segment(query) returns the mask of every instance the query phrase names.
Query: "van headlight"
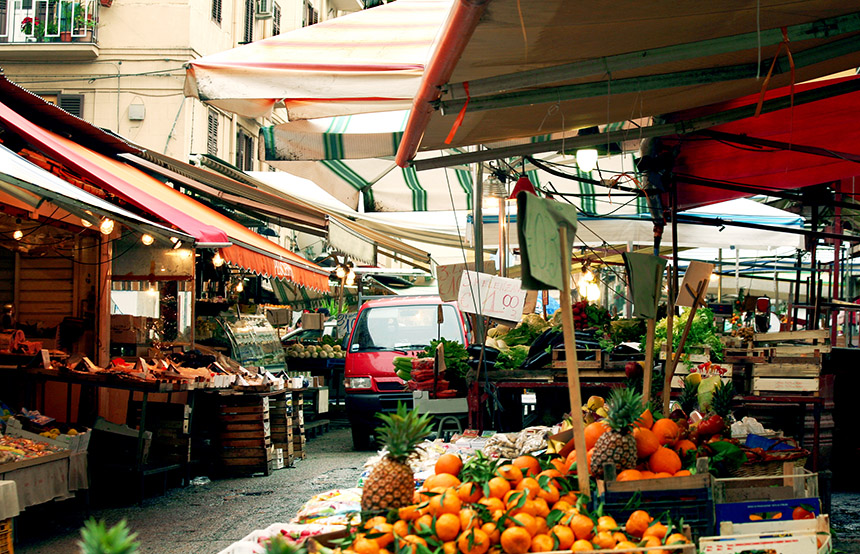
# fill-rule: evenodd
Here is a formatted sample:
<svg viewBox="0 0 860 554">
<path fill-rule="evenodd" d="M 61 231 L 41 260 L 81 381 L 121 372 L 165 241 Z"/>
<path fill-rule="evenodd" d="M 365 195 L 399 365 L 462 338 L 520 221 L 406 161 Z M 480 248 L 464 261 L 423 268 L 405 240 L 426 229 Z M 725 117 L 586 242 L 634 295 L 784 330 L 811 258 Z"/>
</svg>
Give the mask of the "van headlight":
<svg viewBox="0 0 860 554">
<path fill-rule="evenodd" d="M 346 379 L 346 388 L 351 389 L 370 389 L 372 386 L 371 378 L 367 377 L 362 377 L 360 378 L 350 378 Z"/>
</svg>

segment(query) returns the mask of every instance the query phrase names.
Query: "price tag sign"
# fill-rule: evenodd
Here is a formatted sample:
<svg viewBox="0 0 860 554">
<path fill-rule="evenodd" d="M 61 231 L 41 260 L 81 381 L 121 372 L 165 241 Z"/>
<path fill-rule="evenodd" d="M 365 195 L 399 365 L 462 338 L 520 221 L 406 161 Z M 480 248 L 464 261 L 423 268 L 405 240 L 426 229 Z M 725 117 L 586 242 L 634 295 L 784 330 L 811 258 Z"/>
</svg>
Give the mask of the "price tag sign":
<svg viewBox="0 0 860 554">
<path fill-rule="evenodd" d="M 436 276 L 438 289 L 440 298 L 445 302 L 454 301 L 458 299 L 462 274 L 464 270 L 476 270 L 476 263 L 461 263 L 436 266 Z M 488 274 L 494 271 L 495 265 L 493 261 L 485 261 L 483 272 Z"/>
<path fill-rule="evenodd" d="M 676 306 L 692 307 L 695 300 L 697 290 L 701 283 L 709 281 L 714 268 L 714 264 L 696 261 L 691 261 L 687 268 L 675 302 Z"/>
<path fill-rule="evenodd" d="M 505 278 L 467 270 L 463 272 L 457 301 L 462 312 L 481 314 L 488 317 L 515 322 L 520 321 L 525 301 L 526 291 L 522 289 L 520 280 Z"/>
<path fill-rule="evenodd" d="M 567 243 L 564 251 L 570 253 L 577 226 L 576 211 L 575 206 L 537 197 L 522 191 L 517 197 L 519 225 L 518 232 L 522 264 L 522 284 L 528 290 L 562 289 L 562 261 L 559 232 L 560 226 L 567 226 Z"/>
</svg>

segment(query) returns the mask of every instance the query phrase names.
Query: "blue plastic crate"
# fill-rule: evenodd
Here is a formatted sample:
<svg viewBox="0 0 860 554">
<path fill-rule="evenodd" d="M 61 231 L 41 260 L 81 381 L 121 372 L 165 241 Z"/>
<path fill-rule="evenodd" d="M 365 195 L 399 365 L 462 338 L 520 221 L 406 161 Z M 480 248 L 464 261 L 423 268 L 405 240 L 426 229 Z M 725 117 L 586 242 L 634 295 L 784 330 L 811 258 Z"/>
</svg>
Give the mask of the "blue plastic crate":
<svg viewBox="0 0 860 554">
<path fill-rule="evenodd" d="M 657 518 L 666 511 L 675 523 L 682 519 L 690 527 L 694 537 L 714 535 L 715 526 L 713 497 L 711 488 L 701 488 L 697 489 L 665 490 L 650 490 L 631 492 L 606 492 L 601 496 L 595 498 L 593 503 L 604 503 L 604 513 L 613 516 L 621 526 L 633 512 L 640 509 L 645 510 L 653 517 Z"/>
</svg>

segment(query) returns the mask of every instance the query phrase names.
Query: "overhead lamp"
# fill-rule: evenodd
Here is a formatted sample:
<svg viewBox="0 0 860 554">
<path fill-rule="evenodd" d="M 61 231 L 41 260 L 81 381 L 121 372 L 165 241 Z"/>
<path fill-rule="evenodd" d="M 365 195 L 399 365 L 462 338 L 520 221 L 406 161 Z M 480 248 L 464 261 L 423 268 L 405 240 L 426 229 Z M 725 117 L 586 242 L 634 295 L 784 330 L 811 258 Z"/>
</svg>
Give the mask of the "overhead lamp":
<svg viewBox="0 0 860 554">
<path fill-rule="evenodd" d="M 484 196 L 499 198 L 507 198 L 507 193 L 504 181 L 501 177 L 505 174 L 497 169 L 495 169 L 490 174 L 483 182 L 484 192 Z"/>
<path fill-rule="evenodd" d="M 576 159 L 577 165 L 582 172 L 589 173 L 597 167 L 598 155 L 597 149 L 591 148 L 587 148 L 585 149 L 580 149 L 576 151 Z"/>
<path fill-rule="evenodd" d="M 354 284 L 356 275 L 355 272 L 351 271 L 346 275 L 346 280 L 345 282 L 347 286 L 351 286 Z"/>
<path fill-rule="evenodd" d="M 717 273 L 711 273 L 710 278 L 709 278 L 711 282 L 717 282 L 719 279 L 719 274 Z"/>
<path fill-rule="evenodd" d="M 243 292 L 244 288 L 244 286 L 243 281 L 240 281 L 236 286 L 235 288 L 236 292 Z"/>
<path fill-rule="evenodd" d="M 153 282 L 151 282 L 148 290 L 147 293 L 152 296 L 157 296 L 158 292 L 157 285 Z"/>
<path fill-rule="evenodd" d="M 144 245 L 149 246 L 153 244 L 154 240 L 154 239 L 151 235 L 147 234 L 143 234 L 141 237 L 141 241 Z"/>
<path fill-rule="evenodd" d="M 335 273 L 338 279 L 344 279 L 346 276 L 346 268 L 342 265 L 338 265 L 335 271 Z"/>
<path fill-rule="evenodd" d="M 600 291 L 599 287 L 596 283 L 590 282 L 585 287 L 585 292 L 584 296 L 587 301 L 592 302 L 597 301 L 600 297 Z"/>
<path fill-rule="evenodd" d="M 212 259 L 213 266 L 217 268 L 217 267 L 221 267 L 224 263 L 224 260 L 220 254 L 221 253 L 216 251 Z"/>
<path fill-rule="evenodd" d="M 169 239 L 171 243 L 175 244 L 180 241 L 179 240 L 177 237 L 174 236 L 170 236 Z"/>
<path fill-rule="evenodd" d="M 99 227 L 100 231 L 103 235 L 109 235 L 113 232 L 115 225 L 113 220 L 109 218 L 104 218 L 101 222 Z"/>
<path fill-rule="evenodd" d="M 89 228 L 93 226 L 93 223 L 90 221 L 86 219 L 82 218 L 81 221 L 81 225 L 86 228 Z"/>
<path fill-rule="evenodd" d="M 20 229 L 16 229 L 13 233 L 13 238 L 16 240 L 21 240 L 23 237 L 23 233 Z"/>
<path fill-rule="evenodd" d="M 182 244 L 182 242 L 181 241 L 177 239 L 172 248 L 174 250 L 181 248 Z"/>
</svg>

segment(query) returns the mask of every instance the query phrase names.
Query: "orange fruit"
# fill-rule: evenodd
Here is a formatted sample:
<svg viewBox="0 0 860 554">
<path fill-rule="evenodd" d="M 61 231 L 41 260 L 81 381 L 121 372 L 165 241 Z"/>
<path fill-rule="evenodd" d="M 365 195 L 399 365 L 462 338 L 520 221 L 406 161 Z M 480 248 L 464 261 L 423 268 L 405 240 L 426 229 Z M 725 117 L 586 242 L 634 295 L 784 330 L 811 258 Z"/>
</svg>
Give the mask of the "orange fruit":
<svg viewBox="0 0 860 554">
<path fill-rule="evenodd" d="M 380 548 L 376 541 L 362 537 L 356 539 L 353 543 L 351 549 L 358 554 L 378 554 Z"/>
<path fill-rule="evenodd" d="M 607 531 L 599 531 L 595 536 L 592 541 L 595 546 L 600 549 L 611 549 L 617 544 L 617 540 L 613 536 L 611 532 Z"/>
<path fill-rule="evenodd" d="M 488 485 L 490 492 L 490 497 L 502 499 L 507 492 L 512 489 L 510 483 L 505 479 L 501 477 L 494 477 L 489 480 Z"/>
<path fill-rule="evenodd" d="M 650 537 L 655 537 L 658 539 L 662 539 L 665 537 L 668 530 L 667 526 L 658 521 L 648 527 L 641 537 L 645 538 Z"/>
<path fill-rule="evenodd" d="M 555 525 L 550 531 L 549 535 L 558 541 L 558 545 L 557 550 L 568 550 L 575 540 L 575 537 L 570 527 L 563 525 Z"/>
<path fill-rule="evenodd" d="M 653 416 L 649 409 L 645 409 L 635 423 L 636 426 L 640 428 L 650 429 L 653 425 L 654 421 Z"/>
<path fill-rule="evenodd" d="M 478 503 L 486 506 L 488 510 L 492 513 L 498 510 L 505 510 L 505 505 L 500 497 L 490 496 L 492 497 L 485 497 L 480 499 Z M 503 479 L 499 478 L 502 481 L 506 483 Z"/>
<path fill-rule="evenodd" d="M 615 531 L 618 527 L 616 520 L 611 516 L 600 516 L 597 521 L 597 525 L 596 527 L 598 532 L 610 532 Z"/>
<path fill-rule="evenodd" d="M 594 522 L 587 516 L 580 514 L 575 514 L 571 520 L 569 525 L 573 532 L 577 540 L 588 540 L 592 538 L 594 530 Z"/>
<path fill-rule="evenodd" d="M 466 482 L 457 487 L 457 494 L 462 503 L 475 503 L 483 496 L 483 492 L 480 486 L 473 482 Z"/>
<path fill-rule="evenodd" d="M 576 540 L 572 546 L 571 550 L 575 552 L 588 551 L 594 550 L 592 543 L 587 540 Z"/>
<path fill-rule="evenodd" d="M 542 499 L 548 504 L 553 504 L 560 499 L 560 492 L 557 486 L 550 482 L 545 489 L 543 488 L 539 489 L 538 494 L 538 499 Z"/>
<path fill-rule="evenodd" d="M 460 470 L 462 469 L 463 463 L 459 456 L 447 453 L 439 457 L 435 465 L 435 474 L 449 474 L 455 476 L 459 475 Z"/>
<path fill-rule="evenodd" d="M 491 544 L 494 545 L 499 543 L 501 532 L 498 528 L 495 522 L 487 522 L 482 525 L 481 528 L 482 531 L 487 534 L 490 539 Z"/>
<path fill-rule="evenodd" d="M 626 535 L 622 532 L 618 531 L 616 531 L 612 533 L 612 535 L 613 539 L 617 542 L 616 543 L 625 541 L 629 540 Z"/>
<path fill-rule="evenodd" d="M 660 472 L 655 474 L 654 478 L 665 478 L 672 477 L 673 475 L 667 472 Z"/>
<path fill-rule="evenodd" d="M 459 486 L 461 483 L 459 479 L 453 475 L 446 473 L 441 473 L 431 476 L 426 479 L 423 486 L 427 490 L 431 490 L 435 488 L 450 488 Z"/>
<path fill-rule="evenodd" d="M 577 493 L 573 492 L 568 492 L 560 497 L 558 501 L 565 501 L 571 504 L 571 505 L 575 505 L 577 501 L 578 497 L 577 498 Z"/>
<path fill-rule="evenodd" d="M 371 518 L 364 522 L 363 527 L 366 531 L 374 527 L 374 526 L 382 523 L 386 523 L 387 519 L 383 516 L 376 516 Z"/>
<path fill-rule="evenodd" d="M 553 468 L 542 471 L 535 477 L 540 483 L 540 478 L 544 476 L 549 477 L 549 483 L 557 487 L 560 487 L 560 484 L 558 480 L 559 477 L 563 477 L 563 473 L 556 468 Z"/>
<path fill-rule="evenodd" d="M 644 548 L 660 546 L 662 545 L 661 539 L 655 536 L 651 535 L 647 535 L 647 531 L 645 536 L 643 536 L 643 540 L 641 543 Z"/>
<path fill-rule="evenodd" d="M 421 515 L 417 506 L 413 504 L 414 505 L 405 506 L 398 509 L 398 516 L 400 520 L 409 521 L 415 520 Z"/>
<path fill-rule="evenodd" d="M 655 478 L 656 475 L 651 471 L 645 470 L 647 471 L 641 471 L 642 477 L 644 479 L 650 479 Z"/>
<path fill-rule="evenodd" d="M 426 532 L 432 529 L 433 516 L 429 514 L 424 514 L 415 521 L 413 525 L 414 530 L 421 532 Z"/>
<path fill-rule="evenodd" d="M 654 422 L 651 430 L 656 436 L 661 445 L 673 445 L 678 441 L 680 430 L 676 423 L 672 420 L 667 418 L 663 418 Z"/>
<path fill-rule="evenodd" d="M 536 525 L 536 530 L 535 534 L 549 534 L 550 529 L 549 528 L 546 519 L 543 517 L 537 516 L 535 517 Z"/>
<path fill-rule="evenodd" d="M 426 547 L 427 545 L 426 540 L 419 536 L 410 534 L 403 537 L 401 543 L 405 543 L 406 547 L 411 554 L 415 554 L 417 550 L 417 545 L 421 544 Z M 398 552 L 401 550 L 398 548 Z"/>
<path fill-rule="evenodd" d="M 584 433 L 585 437 L 586 449 L 589 450 L 593 448 L 599 437 L 610 429 L 606 423 L 602 421 L 598 421 L 588 424 L 585 428 Z"/>
<path fill-rule="evenodd" d="M 538 525 L 536 518 L 530 514 L 524 513 L 520 513 L 512 516 L 510 519 L 515 521 L 508 521 L 508 524 L 512 526 L 522 526 L 529 534 L 529 536 L 533 536 L 537 533 Z"/>
<path fill-rule="evenodd" d="M 437 537 L 443 542 L 452 541 L 460 535 L 460 520 L 458 516 L 452 513 L 444 513 L 437 517 L 435 529 Z"/>
<path fill-rule="evenodd" d="M 521 491 L 527 491 L 528 498 L 532 500 L 536 498 L 540 490 L 540 486 L 537 480 L 531 477 L 526 477 L 519 482 L 516 487 L 516 490 Z"/>
<path fill-rule="evenodd" d="M 553 538 L 546 534 L 536 534 L 532 539 L 531 548 L 531 552 L 549 552 L 554 550 L 554 543 Z"/>
<path fill-rule="evenodd" d="M 617 474 L 617 481 L 628 481 L 639 480 L 643 478 L 641 472 L 635 469 L 626 469 Z"/>
<path fill-rule="evenodd" d="M 647 458 L 661 446 L 657 436 L 650 429 L 637 427 L 633 430 L 633 435 L 636 441 L 637 455 L 640 458 Z"/>
<path fill-rule="evenodd" d="M 680 470 L 682 466 L 680 458 L 675 451 L 665 447 L 661 447 L 654 452 L 649 458 L 649 466 L 651 470 L 656 473 L 660 473 L 665 472 L 671 475 Z"/>
<path fill-rule="evenodd" d="M 368 530 L 368 535 L 373 536 L 373 538 L 380 548 L 385 548 L 394 541 L 393 525 L 386 522 L 375 524 L 371 529 Z"/>
<path fill-rule="evenodd" d="M 686 544 L 690 542 L 686 536 L 680 533 L 673 533 L 666 538 L 665 543 L 667 545 L 676 544 L 681 543 Z"/>
<path fill-rule="evenodd" d="M 459 554 L 457 543 L 456 541 L 451 541 L 443 543 L 442 548 L 442 554 Z"/>
<path fill-rule="evenodd" d="M 446 489 L 445 491 L 438 495 L 431 498 L 428 506 L 430 514 L 439 515 L 445 513 L 458 513 L 462 507 L 462 503 L 454 489 Z"/>
<path fill-rule="evenodd" d="M 392 527 L 393 533 L 396 536 L 400 537 L 404 537 L 409 534 L 409 526 L 406 521 L 401 519 L 395 522 Z"/>
<path fill-rule="evenodd" d="M 562 458 L 555 458 L 549 461 L 557 471 L 562 475 L 566 475 L 568 471 L 569 466 L 566 460 Z"/>
<path fill-rule="evenodd" d="M 629 517 L 625 526 L 625 531 L 630 535 L 634 537 L 641 538 L 653 519 L 648 513 L 643 510 L 635 510 Z"/>
<path fill-rule="evenodd" d="M 486 553 L 490 546 L 490 539 L 486 533 L 480 529 L 474 528 L 463 532 L 457 540 L 459 549 L 463 554 L 482 554 Z"/>
<path fill-rule="evenodd" d="M 547 517 L 550 512 L 549 506 L 546 500 L 539 497 L 532 501 L 535 508 L 535 515 L 539 517 Z"/>
<path fill-rule="evenodd" d="M 463 531 L 480 526 L 481 520 L 477 512 L 470 508 L 465 508 L 459 512 L 459 517 L 460 529 Z"/>
<path fill-rule="evenodd" d="M 499 467 L 496 472 L 496 475 L 505 479 L 513 486 L 516 486 L 523 478 L 523 473 L 520 468 L 512 464 L 506 464 Z"/>
<path fill-rule="evenodd" d="M 513 515 L 519 513 L 526 513 L 533 516 L 537 515 L 538 508 L 534 501 L 526 499 L 519 508 L 513 508 L 520 502 L 514 502 L 508 505 L 511 513 L 508 515 Z"/>
<path fill-rule="evenodd" d="M 683 469 L 678 471 L 673 475 L 674 477 L 689 476 L 692 474 L 689 470 L 683 470 Z"/>
<path fill-rule="evenodd" d="M 572 510 L 573 506 L 569 502 L 565 500 L 560 500 L 551 506 L 552 510 L 558 510 L 566 513 Z"/>
<path fill-rule="evenodd" d="M 500 542 L 502 548 L 506 554 L 525 554 L 530 549 L 532 541 L 532 537 L 525 528 L 515 525 L 506 529 L 501 533 Z"/>
<path fill-rule="evenodd" d="M 698 450 L 696 444 L 691 441 L 687 439 L 682 439 L 675 444 L 674 449 L 682 456 L 686 455 L 686 451 L 687 452 L 691 450 L 694 451 Z"/>
<path fill-rule="evenodd" d="M 621 541 L 612 549 L 615 550 L 623 550 L 637 548 L 637 545 L 633 543 L 628 540 L 623 540 L 625 541 Z"/>
<path fill-rule="evenodd" d="M 513 465 L 521 469 L 524 477 L 529 476 L 533 477 L 540 473 L 541 469 L 539 461 L 534 456 L 528 455 L 522 455 L 513 460 Z"/>
</svg>

